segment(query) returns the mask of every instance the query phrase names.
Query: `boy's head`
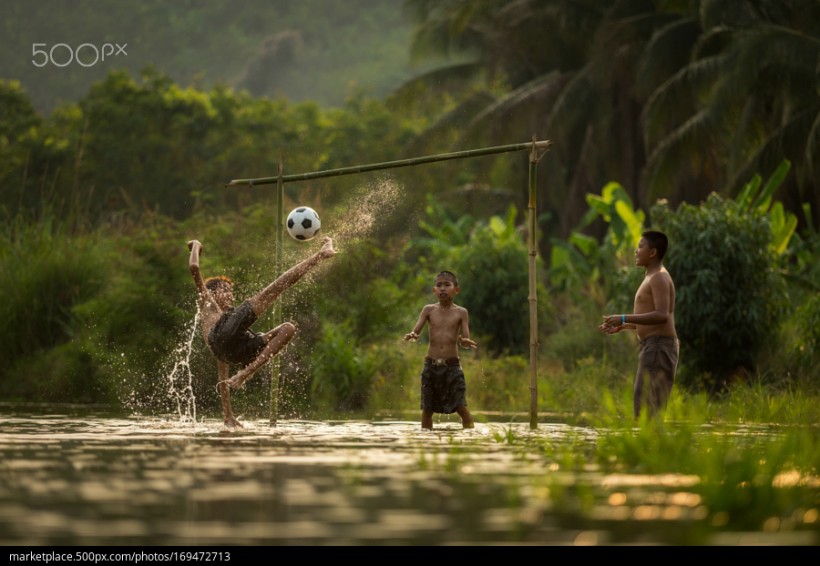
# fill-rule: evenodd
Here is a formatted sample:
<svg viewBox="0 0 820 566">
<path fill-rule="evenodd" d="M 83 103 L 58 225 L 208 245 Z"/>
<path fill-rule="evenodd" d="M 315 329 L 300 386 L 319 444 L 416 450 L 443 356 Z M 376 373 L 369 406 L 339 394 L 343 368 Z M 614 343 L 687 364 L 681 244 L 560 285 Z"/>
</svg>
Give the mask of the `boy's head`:
<svg viewBox="0 0 820 566">
<path fill-rule="evenodd" d="M 659 231 L 647 230 L 642 233 L 642 236 L 646 241 L 650 249 L 655 249 L 658 261 L 662 261 L 666 253 L 668 246 L 668 239 L 666 235 Z"/>
<path fill-rule="evenodd" d="M 436 281 L 442 279 L 451 281 L 455 287 L 459 287 L 458 279 L 456 275 L 450 271 L 445 270 L 438 273 L 436 277 Z"/>
<path fill-rule="evenodd" d="M 210 291 L 218 305 L 223 308 L 230 307 L 233 303 L 233 282 L 229 277 L 222 275 L 211 277 L 205 280 L 205 287 Z"/>
</svg>

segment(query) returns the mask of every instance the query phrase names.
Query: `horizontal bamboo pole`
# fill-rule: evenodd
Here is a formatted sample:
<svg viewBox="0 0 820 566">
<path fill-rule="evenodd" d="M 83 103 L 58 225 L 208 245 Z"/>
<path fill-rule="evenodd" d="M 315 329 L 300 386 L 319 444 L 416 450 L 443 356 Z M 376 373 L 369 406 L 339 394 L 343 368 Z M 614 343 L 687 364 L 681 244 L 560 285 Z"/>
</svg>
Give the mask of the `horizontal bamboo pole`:
<svg viewBox="0 0 820 566">
<path fill-rule="evenodd" d="M 226 184 L 225 187 L 246 186 L 250 187 L 261 185 L 283 182 L 302 181 L 328 177 L 367 172 L 377 170 L 409 166 L 454 159 L 533 149 L 533 147 L 546 150 L 552 145 L 552 141 L 546 140 L 484 148 L 427 156 L 406 159 L 366 165 L 347 167 L 307 173 L 249 179 L 235 179 Z"/>
</svg>

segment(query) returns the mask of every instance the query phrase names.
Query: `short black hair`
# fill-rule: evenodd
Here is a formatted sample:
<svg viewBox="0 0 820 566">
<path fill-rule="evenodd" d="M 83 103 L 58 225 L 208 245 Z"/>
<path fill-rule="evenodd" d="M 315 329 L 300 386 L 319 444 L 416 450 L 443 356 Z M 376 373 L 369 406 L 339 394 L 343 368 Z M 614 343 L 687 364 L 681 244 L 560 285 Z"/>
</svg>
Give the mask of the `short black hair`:
<svg viewBox="0 0 820 566">
<path fill-rule="evenodd" d="M 642 237 L 646 240 L 650 248 L 653 248 L 657 250 L 659 260 L 663 259 L 668 248 L 668 238 L 664 233 L 654 230 L 647 230 L 642 233 Z"/>
<path fill-rule="evenodd" d="M 459 286 L 458 279 L 456 275 L 452 272 L 451 271 L 443 270 L 437 274 L 436 279 L 443 276 L 452 280 L 454 285 L 457 287 Z"/>
<path fill-rule="evenodd" d="M 207 289 L 208 289 L 212 292 L 216 292 L 220 286 L 225 286 L 232 289 L 233 281 L 229 277 L 222 275 L 207 278 L 204 283 Z"/>
</svg>

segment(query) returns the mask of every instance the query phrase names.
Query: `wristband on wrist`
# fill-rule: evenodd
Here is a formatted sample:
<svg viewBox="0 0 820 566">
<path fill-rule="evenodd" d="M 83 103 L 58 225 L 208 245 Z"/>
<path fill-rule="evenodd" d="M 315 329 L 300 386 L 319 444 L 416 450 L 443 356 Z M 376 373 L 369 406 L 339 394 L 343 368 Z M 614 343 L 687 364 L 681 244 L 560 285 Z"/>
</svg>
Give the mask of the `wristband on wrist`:
<svg viewBox="0 0 820 566">
<path fill-rule="evenodd" d="M 621 316 L 621 324 L 622 326 L 626 324 L 625 317 L 625 316 L 623 313 Z"/>
</svg>

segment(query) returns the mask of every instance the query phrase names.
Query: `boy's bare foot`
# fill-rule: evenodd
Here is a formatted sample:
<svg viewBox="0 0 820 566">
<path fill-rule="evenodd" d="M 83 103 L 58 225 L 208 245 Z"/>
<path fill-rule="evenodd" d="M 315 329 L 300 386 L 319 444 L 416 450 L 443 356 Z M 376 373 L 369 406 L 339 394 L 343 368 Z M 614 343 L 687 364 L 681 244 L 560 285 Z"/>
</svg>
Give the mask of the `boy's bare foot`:
<svg viewBox="0 0 820 566">
<path fill-rule="evenodd" d="M 476 427 L 475 426 L 474 422 L 470 421 L 471 422 L 463 422 L 463 428 L 466 429 L 473 429 Z"/>
<path fill-rule="evenodd" d="M 329 258 L 333 256 L 336 252 L 333 246 L 332 237 L 327 236 L 322 239 L 322 246 L 319 253 L 325 258 Z"/>
<path fill-rule="evenodd" d="M 235 428 L 244 428 L 242 424 L 234 417 L 226 417 L 224 420 L 224 424 L 226 427 Z"/>
</svg>

